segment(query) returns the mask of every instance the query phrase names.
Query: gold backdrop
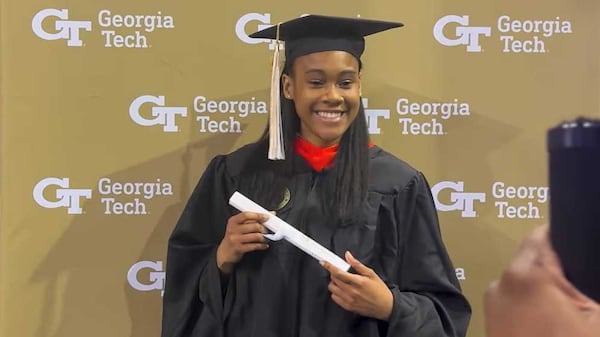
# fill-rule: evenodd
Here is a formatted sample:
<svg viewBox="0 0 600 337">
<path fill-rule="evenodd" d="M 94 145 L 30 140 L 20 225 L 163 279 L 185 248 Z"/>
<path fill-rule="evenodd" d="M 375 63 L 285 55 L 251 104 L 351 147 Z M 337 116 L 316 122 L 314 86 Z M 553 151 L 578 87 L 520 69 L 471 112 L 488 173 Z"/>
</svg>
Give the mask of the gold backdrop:
<svg viewBox="0 0 600 337">
<path fill-rule="evenodd" d="M 210 159 L 256 139 L 265 126 L 271 54 L 267 43 L 248 40 L 247 34 L 261 27 L 308 13 L 375 18 L 405 22 L 406 27 L 368 38 L 362 87 L 373 141 L 426 173 L 436 198 L 443 234 L 463 288 L 474 308 L 469 337 L 483 337 L 482 295 L 490 281 L 497 277 L 525 232 L 547 220 L 548 199 L 545 130 L 559 121 L 579 115 L 598 116 L 600 105 L 600 4 L 596 0 L 452 1 L 349 0 L 282 2 L 260 0 L 244 1 L 195 2 L 146 0 L 114 1 L 1 0 L 1 121 L 0 332 L 2 337 L 159 336 L 166 241 L 192 189 Z"/>
</svg>

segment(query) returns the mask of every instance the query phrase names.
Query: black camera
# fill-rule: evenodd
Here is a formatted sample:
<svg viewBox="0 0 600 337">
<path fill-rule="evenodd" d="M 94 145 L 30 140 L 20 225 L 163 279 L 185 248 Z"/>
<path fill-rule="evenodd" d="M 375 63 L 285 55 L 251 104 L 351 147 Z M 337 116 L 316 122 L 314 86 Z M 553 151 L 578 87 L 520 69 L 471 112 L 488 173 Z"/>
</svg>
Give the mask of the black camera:
<svg viewBox="0 0 600 337">
<path fill-rule="evenodd" d="M 552 244 L 559 257 L 566 276 L 579 290 L 596 301 L 600 303 L 600 119 L 579 118 L 573 121 L 565 122 L 547 131 L 547 147 L 549 155 L 550 215 L 550 234 Z"/>
</svg>

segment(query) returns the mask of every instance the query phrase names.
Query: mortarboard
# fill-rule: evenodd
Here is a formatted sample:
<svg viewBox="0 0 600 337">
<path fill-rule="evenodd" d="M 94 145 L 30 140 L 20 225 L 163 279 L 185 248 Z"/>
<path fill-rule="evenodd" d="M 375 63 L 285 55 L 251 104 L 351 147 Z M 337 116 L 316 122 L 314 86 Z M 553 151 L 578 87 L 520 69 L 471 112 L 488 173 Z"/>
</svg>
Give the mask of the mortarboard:
<svg viewBox="0 0 600 337">
<path fill-rule="evenodd" d="M 330 51 L 344 51 L 349 53 L 359 60 L 365 48 L 364 37 L 379 32 L 398 27 L 402 27 L 403 23 L 357 18 L 338 17 L 317 15 L 307 15 L 281 23 L 251 34 L 251 38 L 275 39 L 275 46 L 271 78 L 270 111 L 269 159 L 274 160 L 285 159 L 283 144 L 283 136 L 281 130 L 280 93 L 280 41 L 285 41 L 285 57 L 287 65 L 291 65 L 295 58 L 317 52 Z"/>
</svg>

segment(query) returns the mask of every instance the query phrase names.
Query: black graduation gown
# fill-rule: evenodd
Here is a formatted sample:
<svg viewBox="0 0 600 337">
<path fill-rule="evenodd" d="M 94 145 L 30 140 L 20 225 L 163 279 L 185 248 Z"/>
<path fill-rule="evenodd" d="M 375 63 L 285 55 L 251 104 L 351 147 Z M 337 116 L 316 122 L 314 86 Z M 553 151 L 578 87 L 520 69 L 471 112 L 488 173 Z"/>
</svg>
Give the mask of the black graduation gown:
<svg viewBox="0 0 600 337">
<path fill-rule="evenodd" d="M 227 204 L 232 192 L 245 187 L 239 172 L 240 164 L 251 154 L 250 145 L 228 155 L 215 157 L 210 163 L 192 194 L 169 240 L 166 270 L 166 286 L 163 301 L 162 337 L 195 337 L 242 336 L 246 337 L 381 336 L 415 336 L 426 337 L 465 336 L 470 316 L 470 306 L 462 294 L 453 267 L 441 238 L 436 210 L 425 177 L 407 164 L 376 146 L 370 148 L 370 170 L 368 198 L 364 223 L 333 226 L 324 222 L 319 193 L 320 180 L 327 171 L 320 173 L 313 171 L 298 155 L 293 158 L 301 168 L 289 184 L 291 200 L 276 214 L 340 256 L 349 251 L 360 261 L 376 271 L 391 289 L 394 299 L 393 309 L 388 323 L 346 311 L 332 301 L 328 290 L 329 274 L 317 261 L 284 240 L 271 242 L 269 250 L 247 253 L 234 269 L 226 283 L 221 279 L 216 263 L 216 249 L 223 236 L 228 218 L 238 212 Z"/>
</svg>

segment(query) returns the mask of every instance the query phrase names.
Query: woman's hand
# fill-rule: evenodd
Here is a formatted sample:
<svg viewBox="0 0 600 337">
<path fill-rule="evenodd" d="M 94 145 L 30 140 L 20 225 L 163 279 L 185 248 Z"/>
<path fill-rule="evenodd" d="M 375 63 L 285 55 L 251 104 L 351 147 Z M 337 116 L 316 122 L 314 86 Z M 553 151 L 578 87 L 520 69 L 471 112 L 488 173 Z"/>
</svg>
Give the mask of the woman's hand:
<svg viewBox="0 0 600 337">
<path fill-rule="evenodd" d="M 268 249 L 267 239 L 262 235 L 269 232 L 261 223 L 267 220 L 269 215 L 250 212 L 243 212 L 229 218 L 227 224 L 225 235 L 218 247 L 216 256 L 217 266 L 222 273 L 227 274 L 231 273 L 236 263 L 238 263 L 245 254 L 252 251 L 263 250 Z"/>
<path fill-rule="evenodd" d="M 392 312 L 393 304 L 393 295 L 389 288 L 377 274 L 371 269 L 364 265 L 353 257 L 350 252 L 346 252 L 346 260 L 356 272 L 358 274 L 354 274 L 343 271 L 327 262 L 322 262 L 323 267 L 327 269 L 330 273 L 331 278 L 328 289 L 330 290 L 332 300 L 346 310 L 365 316 L 372 317 L 381 320 L 387 321 Z"/>
</svg>

